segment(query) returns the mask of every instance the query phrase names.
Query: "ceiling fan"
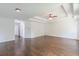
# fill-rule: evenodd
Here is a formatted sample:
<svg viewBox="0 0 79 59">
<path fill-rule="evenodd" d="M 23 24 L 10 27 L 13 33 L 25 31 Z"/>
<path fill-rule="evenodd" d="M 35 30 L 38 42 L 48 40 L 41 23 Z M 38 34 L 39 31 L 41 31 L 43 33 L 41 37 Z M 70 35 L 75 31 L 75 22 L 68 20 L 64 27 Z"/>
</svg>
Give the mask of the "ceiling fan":
<svg viewBox="0 0 79 59">
<path fill-rule="evenodd" d="M 48 19 L 50 20 L 54 20 L 52 19 L 58 17 L 56 16 L 51 13 L 48 14 Z"/>
<path fill-rule="evenodd" d="M 53 18 L 57 18 L 59 16 L 54 15 L 51 10 L 50 13 L 48 15 L 48 20 L 53 20 Z M 67 17 L 68 15 L 67 11 L 62 3 L 61 5 L 60 5 L 60 6 L 64 12 Z"/>
</svg>

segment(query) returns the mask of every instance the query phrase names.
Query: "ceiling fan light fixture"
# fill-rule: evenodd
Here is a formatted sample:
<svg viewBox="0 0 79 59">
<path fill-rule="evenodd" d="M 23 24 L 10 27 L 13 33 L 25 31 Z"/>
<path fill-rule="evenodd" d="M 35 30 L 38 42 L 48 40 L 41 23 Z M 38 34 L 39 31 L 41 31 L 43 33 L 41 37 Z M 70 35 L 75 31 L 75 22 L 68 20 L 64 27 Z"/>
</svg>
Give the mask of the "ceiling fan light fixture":
<svg viewBox="0 0 79 59">
<path fill-rule="evenodd" d="M 17 12 L 21 12 L 21 9 L 20 8 L 16 8 L 15 11 Z"/>
<path fill-rule="evenodd" d="M 52 18 L 50 17 L 47 19 L 52 20 Z"/>
<path fill-rule="evenodd" d="M 51 20 L 56 17 L 58 16 L 54 16 L 50 13 L 48 17 L 49 20 Z"/>
</svg>

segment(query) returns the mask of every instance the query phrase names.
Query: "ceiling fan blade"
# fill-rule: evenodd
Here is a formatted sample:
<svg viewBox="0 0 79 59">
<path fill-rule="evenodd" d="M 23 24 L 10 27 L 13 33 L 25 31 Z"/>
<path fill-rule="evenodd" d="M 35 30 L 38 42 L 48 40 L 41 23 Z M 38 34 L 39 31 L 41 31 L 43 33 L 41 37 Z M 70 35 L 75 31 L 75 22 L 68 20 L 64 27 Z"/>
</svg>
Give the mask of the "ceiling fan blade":
<svg viewBox="0 0 79 59">
<path fill-rule="evenodd" d="M 52 17 L 56 17 L 58 16 L 54 16 Z"/>
</svg>

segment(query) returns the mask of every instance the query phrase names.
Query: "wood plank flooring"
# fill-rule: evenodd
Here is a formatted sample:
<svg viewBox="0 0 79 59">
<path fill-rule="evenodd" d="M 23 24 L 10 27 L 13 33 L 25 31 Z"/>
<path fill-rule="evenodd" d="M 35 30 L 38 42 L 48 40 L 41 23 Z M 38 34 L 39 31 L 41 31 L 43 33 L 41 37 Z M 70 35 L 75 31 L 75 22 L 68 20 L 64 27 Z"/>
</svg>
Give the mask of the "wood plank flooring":
<svg viewBox="0 0 79 59">
<path fill-rule="evenodd" d="M 70 39 L 57 37 L 47 36 L 41 36 L 43 37 L 31 38 L 33 39 L 30 38 L 24 39 L 20 37 L 16 37 L 15 40 L 15 41 L 8 42 L 4 43 L 0 43 L 0 55 L 3 56 L 79 56 L 79 40 Z"/>
<path fill-rule="evenodd" d="M 15 46 L 14 41 L 10 41 L 8 42 L 0 43 L 0 56 L 13 56 L 14 54 L 14 44 Z"/>
<path fill-rule="evenodd" d="M 30 53 L 33 55 L 39 55 L 50 56 L 54 55 L 54 56 L 58 55 L 56 56 L 66 56 L 79 55 L 79 41 L 75 40 L 68 39 L 55 37 L 48 36 L 44 36 L 46 37 L 37 38 L 33 40 L 32 41 L 31 46 L 32 44 L 31 49 L 32 52 Z"/>
</svg>

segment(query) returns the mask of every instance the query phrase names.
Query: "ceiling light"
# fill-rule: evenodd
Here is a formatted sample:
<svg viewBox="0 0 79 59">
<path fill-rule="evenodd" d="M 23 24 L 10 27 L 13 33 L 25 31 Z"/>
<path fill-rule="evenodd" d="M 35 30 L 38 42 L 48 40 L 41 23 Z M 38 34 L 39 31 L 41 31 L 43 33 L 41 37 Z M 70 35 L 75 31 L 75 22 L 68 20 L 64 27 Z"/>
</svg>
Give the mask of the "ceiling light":
<svg viewBox="0 0 79 59">
<path fill-rule="evenodd" d="M 21 9 L 17 8 L 14 10 L 17 12 L 21 12 Z"/>
<path fill-rule="evenodd" d="M 47 19 L 52 20 L 51 16 L 50 18 Z"/>
<path fill-rule="evenodd" d="M 56 16 L 54 16 L 54 15 L 50 13 L 48 16 L 48 19 L 51 20 L 54 18 L 58 17 Z"/>
</svg>

